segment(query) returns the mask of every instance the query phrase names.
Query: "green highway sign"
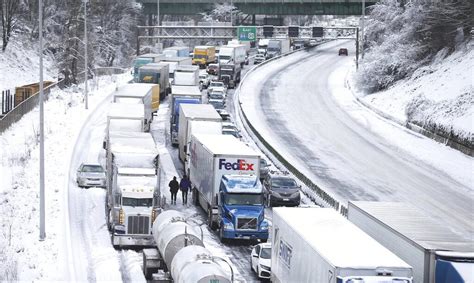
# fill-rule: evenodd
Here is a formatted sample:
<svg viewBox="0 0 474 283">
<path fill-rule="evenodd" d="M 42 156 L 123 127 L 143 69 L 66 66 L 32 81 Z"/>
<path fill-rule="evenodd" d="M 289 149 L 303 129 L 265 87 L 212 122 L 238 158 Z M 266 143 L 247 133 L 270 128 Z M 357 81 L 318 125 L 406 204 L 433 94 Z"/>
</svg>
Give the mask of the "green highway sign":
<svg viewBox="0 0 474 283">
<path fill-rule="evenodd" d="M 237 32 L 237 34 L 238 40 L 243 41 L 256 41 L 257 35 L 257 30 L 255 26 L 239 26 Z"/>
</svg>

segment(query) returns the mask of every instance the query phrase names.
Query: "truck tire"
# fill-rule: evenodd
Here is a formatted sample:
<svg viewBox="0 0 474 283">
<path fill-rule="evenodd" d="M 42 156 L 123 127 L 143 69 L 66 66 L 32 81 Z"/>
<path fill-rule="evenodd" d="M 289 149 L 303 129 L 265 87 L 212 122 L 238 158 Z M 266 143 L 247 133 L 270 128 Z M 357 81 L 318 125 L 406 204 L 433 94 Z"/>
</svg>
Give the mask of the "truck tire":
<svg viewBox="0 0 474 283">
<path fill-rule="evenodd" d="M 215 231 L 217 229 L 217 225 L 212 219 L 212 209 L 208 209 L 208 212 L 207 223 L 211 230 Z"/>
<path fill-rule="evenodd" d="M 198 192 L 196 188 L 193 188 L 193 193 L 192 195 L 193 199 L 193 203 L 196 207 L 197 206 L 199 205 L 198 200 Z"/>
<path fill-rule="evenodd" d="M 224 230 L 221 224 L 221 228 L 219 230 L 219 238 L 221 243 L 223 244 L 227 243 L 227 239 L 225 239 L 223 233 Z"/>
</svg>

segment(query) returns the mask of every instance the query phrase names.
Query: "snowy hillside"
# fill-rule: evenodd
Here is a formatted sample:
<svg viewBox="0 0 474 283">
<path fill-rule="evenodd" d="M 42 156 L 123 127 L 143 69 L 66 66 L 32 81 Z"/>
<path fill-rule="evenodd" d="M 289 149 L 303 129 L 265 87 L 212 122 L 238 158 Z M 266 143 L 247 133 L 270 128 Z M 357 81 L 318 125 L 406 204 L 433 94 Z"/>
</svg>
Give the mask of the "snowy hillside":
<svg viewBox="0 0 474 283">
<path fill-rule="evenodd" d="M 361 93 L 357 94 L 365 101 L 368 102 L 377 109 L 386 113 L 405 123 L 409 122 L 424 126 L 431 130 L 438 129 L 448 134 L 452 133 L 462 139 L 472 141 L 473 131 L 474 96 L 472 63 L 474 59 L 474 49 L 465 48 L 456 52 L 444 59 L 434 60 L 434 63 L 419 69 L 408 79 L 399 81 L 395 85 L 384 91 L 378 92 L 365 96 Z"/>
</svg>

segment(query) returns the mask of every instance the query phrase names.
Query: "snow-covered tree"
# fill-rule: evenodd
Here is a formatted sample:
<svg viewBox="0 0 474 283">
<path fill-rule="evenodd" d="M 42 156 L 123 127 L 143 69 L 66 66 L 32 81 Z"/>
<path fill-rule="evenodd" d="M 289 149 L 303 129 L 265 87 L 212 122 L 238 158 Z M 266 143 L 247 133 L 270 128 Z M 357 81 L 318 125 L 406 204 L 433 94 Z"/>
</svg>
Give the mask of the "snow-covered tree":
<svg viewBox="0 0 474 283">
<path fill-rule="evenodd" d="M 5 51 L 11 36 L 13 30 L 18 19 L 17 18 L 20 6 L 20 2 L 17 0 L 0 0 L 0 16 L 2 35 L 2 51 Z"/>
<path fill-rule="evenodd" d="M 233 19 L 236 19 L 241 13 L 237 8 L 229 3 L 217 3 L 214 5 L 214 9 L 209 12 L 203 13 L 201 14 L 203 18 L 202 19 L 203 21 L 212 22 L 230 22 L 231 20 L 231 14 Z"/>
</svg>

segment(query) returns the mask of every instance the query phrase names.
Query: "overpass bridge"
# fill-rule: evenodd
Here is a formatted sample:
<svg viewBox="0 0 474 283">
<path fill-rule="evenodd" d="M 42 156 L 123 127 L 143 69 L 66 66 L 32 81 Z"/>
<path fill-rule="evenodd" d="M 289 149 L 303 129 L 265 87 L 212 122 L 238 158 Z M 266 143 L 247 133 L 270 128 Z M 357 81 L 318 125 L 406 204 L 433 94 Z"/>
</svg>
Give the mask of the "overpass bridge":
<svg viewBox="0 0 474 283">
<path fill-rule="evenodd" d="M 344 15 L 362 15 L 362 0 L 232 0 L 233 5 L 244 14 L 251 15 Z M 216 3 L 230 3 L 231 0 L 159 0 L 160 6 L 160 15 L 194 15 L 205 12 L 211 11 Z M 156 14 L 157 8 L 157 0 L 137 0 L 143 4 L 145 14 Z M 375 4 L 376 0 L 367 0 L 365 5 L 368 6 Z"/>
</svg>

